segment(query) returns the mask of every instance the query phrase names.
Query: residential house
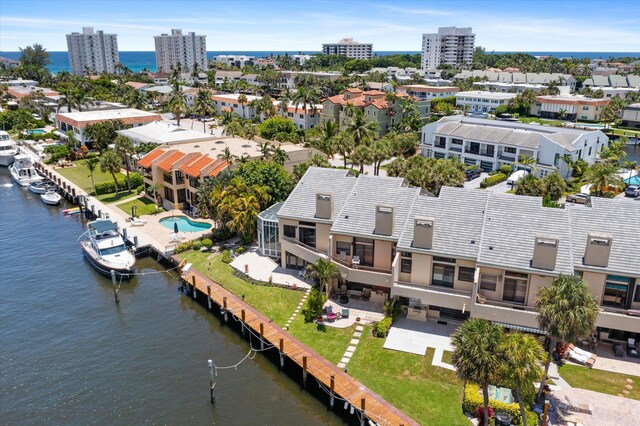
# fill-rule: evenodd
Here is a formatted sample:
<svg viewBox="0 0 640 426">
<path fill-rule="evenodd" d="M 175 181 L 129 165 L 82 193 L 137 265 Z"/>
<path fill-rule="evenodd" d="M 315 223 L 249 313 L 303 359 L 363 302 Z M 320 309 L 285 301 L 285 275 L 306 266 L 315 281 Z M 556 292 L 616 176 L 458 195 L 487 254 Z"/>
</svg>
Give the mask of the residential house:
<svg viewBox="0 0 640 426">
<path fill-rule="evenodd" d="M 469 113 L 485 113 L 494 112 L 497 107 L 507 105 L 509 101 L 517 96 L 515 93 L 507 93 L 484 91 L 464 91 L 455 94 L 456 100 L 456 105 L 460 107 L 466 107 Z"/>
<path fill-rule="evenodd" d="M 571 91 L 575 91 L 577 82 L 574 76 L 570 74 L 554 73 L 523 73 L 518 71 L 514 72 L 502 71 L 498 69 L 494 70 L 463 70 L 454 76 L 453 80 L 462 79 L 474 78 L 491 82 L 495 82 L 521 84 L 535 84 L 548 85 L 553 82 L 560 86 L 569 86 Z"/>
<path fill-rule="evenodd" d="M 253 66 L 256 62 L 256 56 L 236 55 L 218 55 L 213 58 L 213 62 L 218 63 L 224 64 L 228 66 L 240 68 L 247 66 Z"/>
<path fill-rule="evenodd" d="M 531 107 L 531 115 L 543 118 L 588 121 L 598 121 L 606 105 L 612 100 L 608 98 L 591 98 L 580 95 L 560 94 L 554 95 L 537 96 L 536 101 Z"/>
<path fill-rule="evenodd" d="M 428 101 L 439 98 L 454 97 L 460 90 L 460 88 L 452 86 L 431 86 L 423 84 L 418 84 L 416 85 L 403 85 L 398 87 L 398 92 L 404 92 L 417 99 L 424 101 Z"/>
<path fill-rule="evenodd" d="M 635 103 L 626 106 L 622 112 L 622 126 L 627 127 L 640 128 L 640 103 Z"/>
</svg>

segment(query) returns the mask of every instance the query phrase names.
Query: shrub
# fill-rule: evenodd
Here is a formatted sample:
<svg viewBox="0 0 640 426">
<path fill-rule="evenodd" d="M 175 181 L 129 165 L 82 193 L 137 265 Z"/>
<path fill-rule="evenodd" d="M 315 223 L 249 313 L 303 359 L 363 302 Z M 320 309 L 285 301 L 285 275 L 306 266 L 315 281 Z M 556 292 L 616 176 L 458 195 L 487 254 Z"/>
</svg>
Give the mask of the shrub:
<svg viewBox="0 0 640 426">
<path fill-rule="evenodd" d="M 500 165 L 499 171 L 504 174 L 507 175 L 511 174 L 512 170 L 512 167 L 508 165 L 502 165 L 501 167 Z"/>
<path fill-rule="evenodd" d="M 478 385 L 470 383 L 467 383 L 465 387 L 463 403 L 463 408 L 466 413 L 476 413 L 478 408 L 483 412 L 483 398 L 480 393 L 480 389 Z M 494 412 L 504 412 L 510 415 L 514 425 L 522 425 L 519 404 L 515 403 L 508 404 L 503 402 L 490 399 L 489 404 Z M 537 424 L 537 415 L 525 407 L 525 411 L 527 416 L 528 424 L 533 425 Z"/>
<path fill-rule="evenodd" d="M 174 251 L 177 254 L 188 250 L 192 248 L 192 242 L 188 241 L 189 242 L 180 243 L 182 244 L 177 245 Z"/>
<path fill-rule="evenodd" d="M 52 145 L 45 147 L 44 152 L 51 155 L 50 161 L 55 162 L 60 159 L 66 158 L 70 153 L 70 151 L 67 145 Z"/>
<path fill-rule="evenodd" d="M 222 262 L 226 263 L 227 264 L 231 263 L 232 260 L 231 255 L 229 250 L 225 250 L 222 254 Z"/>
<path fill-rule="evenodd" d="M 305 304 L 305 306 L 302 312 L 306 322 L 311 322 L 317 318 L 322 315 L 323 306 L 326 298 L 323 292 L 321 292 L 314 288 L 309 295 Z"/>
<path fill-rule="evenodd" d="M 474 414 L 475 416 L 478 420 L 478 424 L 484 424 L 484 407 L 482 406 L 477 408 Z M 488 415 L 489 419 L 493 418 L 495 414 L 492 407 L 488 405 Z"/>
<path fill-rule="evenodd" d="M 137 195 L 140 195 L 144 190 L 144 185 L 141 185 L 137 187 L 136 190 Z"/>
<path fill-rule="evenodd" d="M 192 244 L 192 249 L 196 251 L 199 251 L 201 249 L 202 245 L 203 244 L 199 241 L 194 241 Z"/>
<path fill-rule="evenodd" d="M 208 249 L 209 249 L 212 247 L 213 243 L 211 239 L 207 238 L 206 238 L 202 240 L 201 244 Z"/>
<path fill-rule="evenodd" d="M 95 185 L 96 195 L 111 193 L 115 192 L 115 185 L 113 181 L 107 181 L 109 182 L 100 183 Z M 137 173 L 131 173 L 130 175 L 131 187 L 139 187 L 143 184 L 141 175 Z M 118 179 L 118 189 L 121 190 L 127 187 L 126 178 Z"/>
<path fill-rule="evenodd" d="M 241 246 L 237 248 L 236 251 L 237 254 L 241 254 L 245 253 L 247 249 L 246 248 L 245 246 Z"/>
<path fill-rule="evenodd" d="M 390 317 L 386 317 L 378 323 L 375 327 L 375 333 L 376 337 L 385 337 L 387 334 L 391 326 L 392 322 L 392 318 Z"/>
<path fill-rule="evenodd" d="M 480 188 L 485 188 L 496 185 L 497 184 L 506 180 L 508 176 L 502 173 L 498 173 L 496 174 L 488 177 L 483 180 L 480 184 Z"/>
</svg>

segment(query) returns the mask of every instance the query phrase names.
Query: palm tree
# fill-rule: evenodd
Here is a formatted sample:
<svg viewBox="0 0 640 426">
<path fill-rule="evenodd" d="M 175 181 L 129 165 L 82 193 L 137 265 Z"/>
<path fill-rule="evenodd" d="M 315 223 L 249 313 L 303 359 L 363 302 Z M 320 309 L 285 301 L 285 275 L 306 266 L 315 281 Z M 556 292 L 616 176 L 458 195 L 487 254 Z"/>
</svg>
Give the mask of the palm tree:
<svg viewBox="0 0 640 426">
<path fill-rule="evenodd" d="M 537 166 L 536 168 L 537 161 L 535 157 L 527 157 L 523 155 L 521 155 L 519 160 L 515 163 L 522 166 L 526 169 L 533 172 L 533 174 L 537 174 Z"/>
<path fill-rule="evenodd" d="M 310 278 L 314 279 L 318 286 L 318 290 L 321 291 L 325 289 L 327 300 L 329 297 L 332 280 L 341 278 L 340 272 L 336 265 L 330 261 L 319 258 L 315 264 L 311 263 L 307 265 L 305 273 L 305 278 Z"/>
<path fill-rule="evenodd" d="M 285 150 L 278 146 L 277 147 L 273 147 L 271 151 L 271 155 L 274 162 L 283 166 L 289 158 L 289 156 Z"/>
<path fill-rule="evenodd" d="M 362 110 L 357 110 L 355 114 L 352 117 L 346 129 L 346 130 L 352 137 L 356 147 L 368 143 L 375 138 L 375 133 L 378 129 L 378 123 L 372 121 L 366 118 Z"/>
<path fill-rule="evenodd" d="M 633 177 L 632 176 L 632 172 L 638 167 L 638 163 L 636 161 L 628 160 L 624 160 L 621 165 L 621 167 L 627 170 L 629 170 L 629 178 Z"/>
<path fill-rule="evenodd" d="M 317 126 L 313 129 L 319 129 L 319 132 L 310 142 L 312 146 L 322 152 L 329 157 L 333 157 L 335 151 L 334 140 L 339 131 L 339 125 L 333 120 L 327 120 L 321 126 Z"/>
<path fill-rule="evenodd" d="M 342 155 L 343 159 L 344 167 L 345 169 L 347 166 L 347 155 L 351 153 L 354 147 L 354 143 L 353 138 L 350 134 L 345 131 L 341 131 L 336 135 L 334 143 L 336 152 Z"/>
<path fill-rule="evenodd" d="M 185 97 L 183 92 L 180 88 L 180 90 L 174 91 L 173 95 L 169 103 L 169 109 L 173 114 L 177 121 L 177 125 L 180 126 L 180 122 L 181 118 L 187 111 L 187 106 Z"/>
<path fill-rule="evenodd" d="M 243 242 L 247 243 L 252 241 L 254 237 L 257 224 L 257 219 L 260 209 L 260 205 L 255 195 L 251 194 L 245 194 L 235 199 L 230 209 L 233 218 L 229 222 L 229 228 L 238 234 Z"/>
<path fill-rule="evenodd" d="M 198 115 L 201 115 L 203 120 L 203 130 L 206 134 L 206 122 L 203 118 L 210 115 L 211 111 L 215 109 L 215 106 L 211 98 L 209 91 L 205 89 L 199 89 L 196 97 L 194 101 L 194 109 Z"/>
<path fill-rule="evenodd" d="M 85 159 L 85 164 L 90 174 L 91 179 L 92 183 L 93 191 L 94 193 L 95 191 L 94 172 L 100 162 L 99 158 L 97 157 L 91 157 L 86 160 Z"/>
<path fill-rule="evenodd" d="M 222 153 L 218 154 L 218 158 L 223 160 L 227 162 L 230 166 L 234 161 L 236 157 L 232 154 L 228 146 L 227 146 Z"/>
<path fill-rule="evenodd" d="M 591 184 L 597 195 L 602 197 L 611 188 L 616 188 L 621 189 L 625 186 L 622 178 L 617 174 L 618 170 L 617 162 L 616 164 L 606 162 L 602 163 L 595 163 L 590 166 L 585 173 L 585 179 L 586 183 Z"/>
<path fill-rule="evenodd" d="M 82 106 L 92 104 L 93 100 L 88 96 L 87 92 L 79 88 L 80 89 L 73 90 L 72 94 L 72 98 L 73 102 L 80 113 L 82 110 Z"/>
<path fill-rule="evenodd" d="M 217 128 L 218 126 L 216 122 L 215 121 L 210 124 L 209 124 L 208 128 L 210 129 L 210 134 L 213 135 L 213 130 Z"/>
<path fill-rule="evenodd" d="M 163 184 L 155 183 L 147 186 L 146 185 L 146 190 L 145 190 L 147 195 L 151 194 L 151 196 L 156 202 L 157 207 L 162 205 L 162 201 L 161 192 L 164 188 Z"/>
<path fill-rule="evenodd" d="M 191 75 L 193 82 L 193 87 L 199 88 L 198 87 L 200 86 L 199 77 L 200 71 L 201 71 L 197 62 L 193 64 L 193 68 L 191 74 Z"/>
<path fill-rule="evenodd" d="M 246 95 L 244 94 L 240 94 L 238 97 L 238 102 L 242 107 L 243 115 L 243 119 L 245 119 L 246 118 L 245 109 L 248 102 L 248 99 Z"/>
<path fill-rule="evenodd" d="M 453 361 L 458 377 L 464 381 L 477 384 L 482 388 L 484 407 L 484 426 L 488 426 L 489 417 L 488 412 L 489 397 L 488 390 L 488 384 L 497 378 L 500 363 L 499 348 L 503 335 L 500 327 L 484 319 L 473 318 L 464 322 L 452 335 L 452 343 L 455 347 Z"/>
<path fill-rule="evenodd" d="M 295 107 L 296 113 L 300 104 L 306 113 L 308 107 L 310 107 L 313 115 L 317 112 L 317 105 L 320 99 L 319 93 L 315 87 L 311 86 L 312 87 L 302 87 L 297 90 L 292 99 Z"/>
<path fill-rule="evenodd" d="M 118 184 L 116 174 L 120 172 L 121 167 L 122 163 L 120 156 L 116 152 L 112 150 L 107 150 L 101 155 L 100 160 L 100 167 L 101 171 L 106 173 L 110 173 L 114 181 L 116 196 L 118 193 Z"/>
<path fill-rule="evenodd" d="M 263 160 L 266 160 L 270 158 L 272 151 L 272 146 L 268 143 L 270 142 L 262 142 L 264 143 L 260 143 L 258 148 L 261 154 Z"/>
<path fill-rule="evenodd" d="M 129 176 L 130 170 L 130 155 L 135 153 L 135 147 L 132 140 L 127 137 L 122 135 L 118 135 L 114 140 L 115 146 L 115 151 L 120 157 L 122 162 L 123 160 L 126 167 L 126 172 L 127 188 L 128 192 L 131 192 L 131 185 Z"/>
<path fill-rule="evenodd" d="M 522 389 L 527 387 L 541 378 L 542 370 L 540 362 L 544 357 L 544 351 L 537 338 L 529 334 L 514 332 L 505 335 L 499 350 L 502 354 L 503 361 L 501 367 L 500 376 L 503 381 L 515 390 L 516 398 L 519 404 L 522 421 L 523 426 L 527 426 L 527 420 L 524 403 Z"/>
<path fill-rule="evenodd" d="M 549 339 L 548 355 L 545 365 L 545 370 L 540 385 L 537 400 L 540 400 L 545 381 L 549 368 L 553 351 L 557 341 L 571 341 L 587 335 L 592 331 L 599 312 L 598 304 L 594 298 L 588 285 L 579 276 L 571 276 L 561 275 L 555 279 L 550 287 L 544 287 L 540 288 L 536 302 L 537 318 L 540 329 L 545 330 Z"/>
</svg>

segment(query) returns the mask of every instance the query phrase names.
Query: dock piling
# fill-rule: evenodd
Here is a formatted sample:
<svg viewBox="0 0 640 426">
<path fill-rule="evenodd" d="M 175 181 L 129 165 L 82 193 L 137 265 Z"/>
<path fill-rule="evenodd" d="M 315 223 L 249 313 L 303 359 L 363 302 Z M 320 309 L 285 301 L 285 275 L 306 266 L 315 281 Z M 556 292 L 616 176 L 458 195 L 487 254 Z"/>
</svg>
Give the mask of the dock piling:
<svg viewBox="0 0 640 426">
<path fill-rule="evenodd" d="M 336 375 L 332 374 L 330 376 L 330 408 L 332 408 L 334 407 L 335 399 L 334 394 L 335 380 L 335 376 Z"/>
<path fill-rule="evenodd" d="M 211 404 L 215 404 L 214 389 L 215 385 L 214 380 L 214 376 L 213 361 L 209 358 L 208 362 L 210 381 L 209 379 L 210 396 L 210 400 Z"/>
<path fill-rule="evenodd" d="M 307 373 L 308 375 L 307 368 L 307 357 L 305 354 L 303 357 L 303 387 L 306 388 L 307 382 Z"/>
<path fill-rule="evenodd" d="M 245 315 L 246 317 L 245 309 L 242 309 L 241 311 L 242 329 L 242 335 L 244 338 L 245 332 Z"/>
<path fill-rule="evenodd" d="M 261 321 L 260 323 L 260 343 L 261 349 L 264 349 L 264 325 Z"/>
<path fill-rule="evenodd" d="M 115 270 L 111 270 L 112 285 L 113 287 L 115 302 L 117 304 L 119 303 L 118 288 L 117 290 L 116 279 L 116 275 Z"/>
<path fill-rule="evenodd" d="M 207 296 L 208 305 L 208 309 L 211 310 L 212 308 L 211 290 L 211 288 L 209 284 L 207 287 L 207 292 L 208 298 Z"/>
<path fill-rule="evenodd" d="M 280 364 L 280 368 L 283 369 L 284 367 L 284 342 L 283 338 L 280 338 L 279 341 L 279 350 Z"/>
<path fill-rule="evenodd" d="M 362 397 L 361 400 L 361 411 L 360 422 L 361 426 L 364 426 L 365 424 L 365 397 Z"/>
</svg>

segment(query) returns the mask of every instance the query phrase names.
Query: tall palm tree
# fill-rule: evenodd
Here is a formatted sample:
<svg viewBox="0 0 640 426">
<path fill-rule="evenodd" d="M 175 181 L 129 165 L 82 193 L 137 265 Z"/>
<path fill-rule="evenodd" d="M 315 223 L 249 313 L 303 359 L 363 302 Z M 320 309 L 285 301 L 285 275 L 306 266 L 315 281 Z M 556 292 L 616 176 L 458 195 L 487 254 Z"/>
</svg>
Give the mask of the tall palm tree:
<svg viewBox="0 0 640 426">
<path fill-rule="evenodd" d="M 118 135 L 114 141 L 115 147 L 114 149 L 117 154 L 125 164 L 126 168 L 126 174 L 127 188 L 128 192 L 131 192 L 131 186 L 129 174 L 130 172 L 130 155 L 135 153 L 135 147 L 132 140 L 127 137 L 122 135 Z"/>
<path fill-rule="evenodd" d="M 245 119 L 246 117 L 245 109 L 248 102 L 248 99 L 246 95 L 244 94 L 240 94 L 238 97 L 238 103 L 241 105 L 243 113 L 243 117 L 241 118 Z"/>
<path fill-rule="evenodd" d="M 305 278 L 309 278 L 314 279 L 318 286 L 318 290 L 322 292 L 324 288 L 327 299 L 329 298 L 332 280 L 341 278 L 340 272 L 336 265 L 330 261 L 319 258 L 314 265 L 311 263 L 307 265 L 305 273 Z"/>
<path fill-rule="evenodd" d="M 200 71 L 201 71 L 199 66 L 197 62 L 193 64 L 191 75 L 193 82 L 193 87 L 199 88 L 198 87 L 200 86 L 199 77 Z"/>
<path fill-rule="evenodd" d="M 270 157 L 272 153 L 272 147 L 270 143 L 268 142 L 262 142 L 264 143 L 260 143 L 258 148 L 261 154 L 263 160 L 268 160 Z"/>
<path fill-rule="evenodd" d="M 157 207 L 162 205 L 162 199 L 161 192 L 164 188 L 163 184 L 155 183 L 150 185 L 146 186 L 146 190 L 145 190 L 147 195 L 151 194 L 152 197 L 156 202 Z"/>
<path fill-rule="evenodd" d="M 215 106 L 211 98 L 210 93 L 207 89 L 202 89 L 202 88 L 198 90 L 196 97 L 194 101 L 194 109 L 198 115 L 202 115 L 203 125 L 203 130 L 206 134 L 206 122 L 203 117 L 209 116 L 215 108 Z"/>
<path fill-rule="evenodd" d="M 340 131 L 335 137 L 334 144 L 336 152 L 343 156 L 343 165 L 345 169 L 347 166 L 347 157 L 352 151 L 354 147 L 354 143 L 353 138 L 347 131 Z"/>
<path fill-rule="evenodd" d="M 534 175 L 535 174 L 537 173 L 537 169 L 536 165 L 538 160 L 534 157 L 527 157 L 523 155 L 521 155 L 519 160 L 515 163 L 522 166 L 527 170 L 532 171 Z"/>
<path fill-rule="evenodd" d="M 292 99 L 295 107 L 295 111 L 297 112 L 299 106 L 302 106 L 303 111 L 307 111 L 308 107 L 310 107 L 313 115 L 318 111 L 316 105 L 320 102 L 320 97 L 318 91 L 315 87 L 311 86 L 309 87 L 300 87 L 294 95 Z"/>
<path fill-rule="evenodd" d="M 637 169 L 638 165 L 638 162 L 630 160 L 625 160 L 621 163 L 621 167 L 629 171 L 629 178 L 633 177 L 632 176 L 632 172 Z"/>
<path fill-rule="evenodd" d="M 81 112 L 84 105 L 89 105 L 93 103 L 93 100 L 89 96 L 87 92 L 80 88 L 73 90 L 72 94 L 72 98 L 73 102 L 78 109 L 79 112 Z"/>
<path fill-rule="evenodd" d="M 243 242 L 247 243 L 252 241 L 254 237 L 257 224 L 257 218 L 260 210 L 260 206 L 258 200 L 254 194 L 245 194 L 235 199 L 231 207 L 232 218 L 229 222 L 229 228 L 238 234 Z"/>
<path fill-rule="evenodd" d="M 120 172 L 121 166 L 122 164 L 120 156 L 113 150 L 107 150 L 101 155 L 100 160 L 100 167 L 101 171 L 106 173 L 110 173 L 114 181 L 116 196 L 119 192 L 118 188 L 118 184 L 116 174 Z"/>
<path fill-rule="evenodd" d="M 90 174 L 91 179 L 92 183 L 93 191 L 94 193 L 95 191 L 94 172 L 98 166 L 100 162 L 99 158 L 97 157 L 90 157 L 84 162 Z"/>
<path fill-rule="evenodd" d="M 173 92 L 172 98 L 169 103 L 169 109 L 173 114 L 177 121 L 177 125 L 180 126 L 180 121 L 182 117 L 186 113 L 188 109 L 185 96 L 183 92 L 180 88 L 179 90 Z"/>
<path fill-rule="evenodd" d="M 549 339 L 548 356 L 545 364 L 545 368 L 537 398 L 539 401 L 548 373 L 554 348 L 557 341 L 570 341 L 587 335 L 592 331 L 599 312 L 598 304 L 594 298 L 588 285 L 579 276 L 571 276 L 561 275 L 555 279 L 550 287 L 542 287 L 538 292 L 538 297 L 536 302 L 537 318 L 540 329 L 545 330 Z"/>
<path fill-rule="evenodd" d="M 227 146 L 222 153 L 218 154 L 218 158 L 221 159 L 225 160 L 229 165 L 230 167 L 233 162 L 234 162 L 236 158 L 231 152 L 228 146 Z"/>
<path fill-rule="evenodd" d="M 376 130 L 378 130 L 379 124 L 366 118 L 362 110 L 357 110 L 355 114 L 351 118 L 346 130 L 352 137 L 356 147 L 367 144 L 374 139 Z"/>
<path fill-rule="evenodd" d="M 502 362 L 500 374 L 502 380 L 515 390 L 516 398 L 519 404 L 523 426 L 528 426 L 523 396 L 522 389 L 529 386 L 534 382 L 540 380 L 542 373 L 540 362 L 544 357 L 544 351 L 538 339 L 532 335 L 516 332 L 505 335 L 502 343 L 499 349 L 502 355 Z"/>
<path fill-rule="evenodd" d="M 283 166 L 289 158 L 289 156 L 285 150 L 278 146 L 273 148 L 271 152 L 271 155 L 274 162 Z"/>
<path fill-rule="evenodd" d="M 602 196 L 611 188 L 623 189 L 625 185 L 622 178 L 617 174 L 619 165 L 611 163 L 605 162 L 603 163 L 595 163 L 590 166 L 585 173 L 585 179 L 586 183 L 591 184 L 597 195 Z"/>
<path fill-rule="evenodd" d="M 500 361 L 499 347 L 504 336 L 500 327 L 484 319 L 473 318 L 464 322 L 452 335 L 452 343 L 455 347 L 453 359 L 457 374 L 460 379 L 477 384 L 481 387 L 483 396 L 484 416 L 484 426 L 488 426 L 489 415 L 488 410 L 489 399 L 488 384 L 497 378 Z"/>
<path fill-rule="evenodd" d="M 311 141 L 311 145 L 322 152 L 329 157 L 333 157 L 335 150 L 334 140 L 339 131 L 339 125 L 333 120 L 327 120 L 320 126 L 314 127 L 319 129 L 319 133 Z"/>
<path fill-rule="evenodd" d="M 218 127 L 218 125 L 215 121 L 210 124 L 209 124 L 208 128 L 210 129 L 210 134 L 213 135 L 213 131 Z"/>
</svg>

